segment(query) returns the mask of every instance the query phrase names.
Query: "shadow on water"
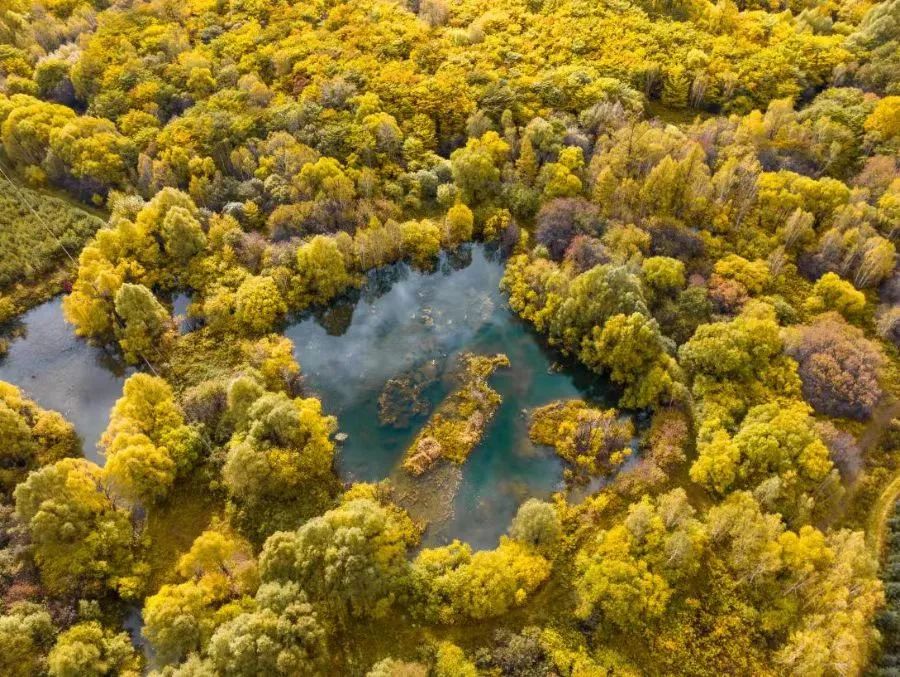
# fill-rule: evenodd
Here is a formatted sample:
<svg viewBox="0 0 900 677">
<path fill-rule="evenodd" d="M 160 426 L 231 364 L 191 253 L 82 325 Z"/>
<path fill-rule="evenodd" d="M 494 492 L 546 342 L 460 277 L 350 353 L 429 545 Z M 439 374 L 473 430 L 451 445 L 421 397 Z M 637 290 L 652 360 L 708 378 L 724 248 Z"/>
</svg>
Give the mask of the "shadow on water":
<svg viewBox="0 0 900 677">
<path fill-rule="evenodd" d="M 19 387 L 42 407 L 58 411 L 73 423 L 82 440 L 85 456 L 95 462 L 102 464 L 104 460 L 98 452 L 97 444 L 107 424 L 110 410 L 121 394 L 124 381 L 129 372 L 113 355 L 75 336 L 73 328 L 64 321 L 61 305 L 62 298 L 58 297 L 34 308 L 22 316 L 6 356 L 0 359 L 0 381 L 9 382 Z"/>
<path fill-rule="evenodd" d="M 510 309 L 499 287 L 503 263 L 484 247 L 476 246 L 442 258 L 433 273 L 419 272 L 401 264 L 371 273 L 364 287 L 330 308 L 295 320 L 284 333 L 293 340 L 307 389 L 321 398 L 328 412 L 338 417 L 340 430 L 348 436 L 337 459 L 340 473 L 347 480 L 376 481 L 391 476 L 428 414 L 419 412 L 404 419 L 405 426 L 380 425 L 377 401 L 388 380 L 412 373 L 434 360 L 440 376 L 420 393 L 432 410 L 454 386 L 447 375 L 462 352 L 506 353 L 512 366 L 497 371 L 489 381 L 504 399 L 482 441 L 461 469 L 461 479 L 444 523 L 427 531 L 426 542 L 436 545 L 457 537 L 477 547 L 493 547 L 507 528 L 520 502 L 531 496 L 545 497 L 562 487 L 562 463 L 550 449 L 532 444 L 527 435 L 527 414 L 533 408 L 561 398 L 583 398 L 611 407 L 617 397 L 609 384 L 555 351 Z"/>
</svg>

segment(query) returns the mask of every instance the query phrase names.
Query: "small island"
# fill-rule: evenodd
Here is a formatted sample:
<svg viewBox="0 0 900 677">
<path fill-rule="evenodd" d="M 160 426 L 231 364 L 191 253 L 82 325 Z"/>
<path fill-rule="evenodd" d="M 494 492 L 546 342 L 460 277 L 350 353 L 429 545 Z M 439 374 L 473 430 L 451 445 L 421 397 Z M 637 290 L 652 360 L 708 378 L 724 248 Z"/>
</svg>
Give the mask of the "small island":
<svg viewBox="0 0 900 677">
<path fill-rule="evenodd" d="M 488 379 L 499 367 L 508 367 L 511 363 L 506 355 L 483 356 L 466 353 L 460 356 L 459 387 L 452 391 L 436 409 L 407 450 L 402 465 L 404 469 L 416 476 L 421 475 L 434 465 L 437 460 L 443 458 L 459 464 L 463 463 L 483 437 L 485 429 L 493 417 L 502 400 L 501 396 L 489 386 Z"/>
<path fill-rule="evenodd" d="M 536 409 L 532 414 L 529 435 L 533 442 L 553 447 L 558 455 L 570 464 L 576 476 L 594 476 L 607 474 L 626 460 L 631 454 L 630 443 L 634 435 L 634 426 L 630 420 L 622 418 L 615 409 L 601 409 L 593 407 L 581 400 L 559 400 Z"/>
</svg>

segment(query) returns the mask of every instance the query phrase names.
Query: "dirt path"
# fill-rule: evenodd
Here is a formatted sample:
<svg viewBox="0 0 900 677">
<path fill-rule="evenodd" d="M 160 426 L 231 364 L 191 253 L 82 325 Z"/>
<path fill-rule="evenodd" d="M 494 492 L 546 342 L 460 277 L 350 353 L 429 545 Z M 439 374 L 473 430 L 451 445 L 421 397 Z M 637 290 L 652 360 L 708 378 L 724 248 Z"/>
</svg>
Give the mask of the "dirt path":
<svg viewBox="0 0 900 677">
<path fill-rule="evenodd" d="M 900 474 L 899 472 L 887 486 L 879 497 L 871 513 L 867 530 L 867 537 L 874 552 L 880 559 L 883 550 L 886 533 L 887 522 L 893 513 L 895 504 L 900 497 Z"/>
<path fill-rule="evenodd" d="M 900 471 L 898 471 L 882 491 L 874 505 L 868 521 L 866 532 L 868 543 L 875 553 L 880 559 L 885 539 L 887 521 L 893 512 L 895 503 L 900 497 Z M 858 443 L 861 450 L 866 453 L 877 443 L 885 429 L 890 425 L 892 420 L 900 415 L 900 400 L 891 400 L 875 410 L 872 420 L 859 438 Z"/>
</svg>

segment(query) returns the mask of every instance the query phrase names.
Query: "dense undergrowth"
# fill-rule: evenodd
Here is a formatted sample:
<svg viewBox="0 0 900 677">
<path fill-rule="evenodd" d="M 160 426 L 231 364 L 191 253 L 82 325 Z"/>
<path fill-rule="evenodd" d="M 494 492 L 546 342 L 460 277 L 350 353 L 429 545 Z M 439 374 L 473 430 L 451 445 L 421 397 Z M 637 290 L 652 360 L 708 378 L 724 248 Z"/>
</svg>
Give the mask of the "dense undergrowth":
<svg viewBox="0 0 900 677">
<path fill-rule="evenodd" d="M 0 332 L 19 314 L 63 291 L 74 272 L 72 263 L 66 255 L 66 251 L 76 254 L 104 223 L 101 218 L 74 205 L 72 201 L 45 194 L 17 184 L 5 178 L 0 178 L 3 188 L 0 194 L 0 255 Z M 3 351 L 4 339 L 0 337 L 0 355 Z"/>
</svg>

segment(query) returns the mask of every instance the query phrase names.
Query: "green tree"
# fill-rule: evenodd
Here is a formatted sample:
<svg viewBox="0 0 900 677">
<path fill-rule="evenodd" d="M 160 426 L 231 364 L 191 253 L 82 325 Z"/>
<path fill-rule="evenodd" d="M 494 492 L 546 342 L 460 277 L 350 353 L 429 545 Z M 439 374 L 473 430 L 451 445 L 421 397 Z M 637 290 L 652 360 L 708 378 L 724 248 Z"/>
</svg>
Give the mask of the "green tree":
<svg viewBox="0 0 900 677">
<path fill-rule="evenodd" d="M 306 596 L 295 583 L 268 583 L 261 587 L 256 596 L 256 609 L 237 616 L 219 627 L 210 640 L 208 648 L 209 662 L 216 674 L 252 677 L 256 675 L 307 675 L 328 674 L 328 656 L 325 632 L 312 606 L 307 601 Z"/>
<path fill-rule="evenodd" d="M 671 402 L 681 394 L 679 370 L 675 361 L 667 352 L 667 343 L 661 334 L 655 320 L 639 313 L 629 315 L 617 314 L 606 321 L 601 331 L 595 327 L 590 338 L 585 338 L 580 355 L 585 364 L 598 371 L 609 369 L 611 379 L 625 387 L 620 403 L 622 406 L 640 408 Z"/>
<path fill-rule="evenodd" d="M 113 503 L 104 485 L 102 469 L 84 459 L 64 459 L 32 473 L 15 491 L 16 514 L 28 530 L 33 544 L 35 560 L 40 570 L 43 583 L 51 593 L 62 595 L 76 589 L 85 595 L 100 594 L 107 588 L 119 589 L 124 593 L 130 593 L 135 582 L 130 578 L 134 572 L 133 533 L 130 514 Z"/>
<path fill-rule="evenodd" d="M 581 349 L 583 339 L 591 334 L 595 327 L 602 327 L 610 317 L 619 313 L 629 315 L 636 312 L 648 315 L 639 279 L 623 266 L 599 265 L 575 277 L 568 288 L 567 293 L 550 321 L 550 335 L 565 348 L 575 353 Z"/>
<path fill-rule="evenodd" d="M 545 551 L 552 552 L 561 536 L 562 532 L 560 520 L 552 504 L 532 498 L 524 502 L 519 508 L 509 530 L 510 538 L 534 546 Z"/>
<path fill-rule="evenodd" d="M 166 253 L 179 265 L 183 267 L 188 265 L 194 257 L 206 247 L 206 236 L 193 210 L 187 207 L 177 205 L 170 208 L 166 213 L 161 226 L 161 233 L 164 243 Z"/>
<path fill-rule="evenodd" d="M 736 488 L 753 489 L 768 509 L 780 512 L 791 520 L 805 522 L 814 508 L 817 497 L 827 500 L 829 491 L 838 491 L 839 482 L 827 449 L 815 431 L 809 408 L 805 403 L 796 401 L 780 401 L 756 406 L 750 409 L 736 434 L 731 437 L 719 430 L 707 438 L 701 437 L 698 447 L 698 456 L 690 471 L 692 479 L 720 493 Z"/>
<path fill-rule="evenodd" d="M 336 479 L 332 470 L 334 445 L 330 438 L 337 425 L 333 417 L 323 415 L 321 402 L 314 398 L 290 398 L 284 393 L 260 393 L 256 390 L 257 397 L 247 407 L 245 416 L 239 415 L 238 429 L 230 441 L 222 474 L 225 486 L 239 510 L 239 521 L 256 536 L 264 536 L 276 530 L 290 527 L 301 519 L 318 513 L 331 500 L 336 488 Z"/>
<path fill-rule="evenodd" d="M 663 614 L 680 581 L 690 579 L 697 573 L 707 540 L 706 530 L 696 518 L 683 489 L 677 489 L 653 499 L 647 496 L 629 507 L 627 517 L 615 526 L 599 533 L 593 541 L 586 544 L 576 556 L 577 579 L 575 584 L 579 600 L 576 615 L 581 618 L 596 616 L 624 630 L 636 630 Z"/>
<path fill-rule="evenodd" d="M 654 300 L 658 300 L 670 296 L 684 288 L 686 282 L 684 265 L 680 260 L 662 256 L 655 256 L 644 259 L 641 265 L 641 275 L 648 291 L 648 297 Z"/>
<path fill-rule="evenodd" d="M 157 300 L 151 291 L 141 284 L 124 283 L 115 294 L 115 312 L 124 325 L 116 329 L 119 342 L 128 363 L 136 364 L 145 359 L 155 358 L 159 354 L 159 350 L 167 341 L 167 334 L 171 329 L 171 319 L 167 311 Z"/>
<path fill-rule="evenodd" d="M 384 617 L 403 592 L 408 580 L 408 565 L 405 551 L 415 543 L 415 530 L 407 515 L 395 509 L 381 506 L 368 499 L 355 499 L 308 521 L 295 532 L 278 532 L 267 540 L 260 556 L 260 572 L 264 582 L 294 582 L 309 595 L 310 602 L 324 604 L 339 618 L 355 617 L 359 618 Z"/>
<path fill-rule="evenodd" d="M 500 187 L 501 167 L 509 151 L 509 146 L 495 131 L 489 131 L 479 138 L 469 138 L 465 147 L 455 150 L 450 157 L 454 181 L 467 204 L 475 205 L 487 202 L 498 194 Z"/>
</svg>

